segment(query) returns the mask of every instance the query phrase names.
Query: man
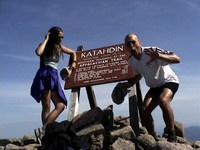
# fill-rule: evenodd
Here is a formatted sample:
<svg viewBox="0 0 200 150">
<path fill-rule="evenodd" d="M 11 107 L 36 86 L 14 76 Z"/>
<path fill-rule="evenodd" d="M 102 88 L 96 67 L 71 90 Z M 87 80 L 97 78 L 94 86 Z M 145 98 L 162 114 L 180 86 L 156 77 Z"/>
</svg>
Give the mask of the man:
<svg viewBox="0 0 200 150">
<path fill-rule="evenodd" d="M 129 60 L 130 65 L 132 66 L 134 71 L 136 75 L 131 81 L 122 83 L 127 88 L 138 82 L 142 77 L 144 77 L 146 84 L 150 88 L 145 97 L 142 108 L 142 113 L 141 120 L 142 124 L 146 127 L 149 133 L 158 141 L 154 127 L 154 122 L 153 118 L 151 114 L 154 109 L 159 105 L 163 113 L 163 117 L 168 133 L 168 142 L 176 142 L 175 130 L 174 125 L 174 114 L 170 104 L 177 90 L 179 85 L 179 81 L 177 76 L 170 67 L 170 64 L 180 63 L 180 59 L 175 53 L 164 50 L 157 47 L 143 47 L 139 38 L 136 34 L 128 34 L 125 38 L 125 49 L 131 51 L 132 55 Z"/>
</svg>

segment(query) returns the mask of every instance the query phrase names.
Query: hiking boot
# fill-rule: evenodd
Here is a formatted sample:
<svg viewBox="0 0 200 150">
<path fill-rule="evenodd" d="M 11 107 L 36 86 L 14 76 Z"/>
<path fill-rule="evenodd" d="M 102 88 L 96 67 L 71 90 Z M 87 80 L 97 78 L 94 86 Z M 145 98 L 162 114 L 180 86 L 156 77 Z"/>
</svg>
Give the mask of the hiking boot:
<svg viewBox="0 0 200 150">
<path fill-rule="evenodd" d="M 155 141 L 159 141 L 159 137 L 158 139 L 159 135 L 155 134 L 157 133 L 155 131 L 154 133 L 150 134 L 154 137 Z"/>
<path fill-rule="evenodd" d="M 177 141 L 177 137 L 175 136 L 168 136 L 167 141 L 172 143 L 176 143 Z"/>
<path fill-rule="evenodd" d="M 168 134 L 167 141 L 172 143 L 176 143 L 177 142 L 177 138 L 174 131 L 172 132 L 168 132 Z"/>
<path fill-rule="evenodd" d="M 38 128 L 34 130 L 35 135 L 38 143 L 41 145 L 42 145 L 42 142 L 41 141 L 44 136 L 45 130 L 42 128 Z"/>
<path fill-rule="evenodd" d="M 175 136 L 168 136 L 168 137 L 167 141 L 172 143 L 176 143 L 177 141 L 177 137 Z"/>
</svg>

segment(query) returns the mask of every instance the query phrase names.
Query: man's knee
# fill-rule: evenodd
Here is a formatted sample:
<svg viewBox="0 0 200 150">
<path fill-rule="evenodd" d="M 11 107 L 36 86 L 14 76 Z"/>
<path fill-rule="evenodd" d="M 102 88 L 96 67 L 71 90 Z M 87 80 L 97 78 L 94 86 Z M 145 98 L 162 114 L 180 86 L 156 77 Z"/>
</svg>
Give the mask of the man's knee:
<svg viewBox="0 0 200 150">
<path fill-rule="evenodd" d="M 152 103 L 148 105 L 143 105 L 142 108 L 143 113 L 146 115 L 150 115 L 152 112 L 157 106 L 157 104 L 153 103 Z"/>
<path fill-rule="evenodd" d="M 159 105 L 163 111 L 164 110 L 165 110 L 169 108 L 170 106 L 170 100 L 166 98 L 159 98 Z"/>
</svg>

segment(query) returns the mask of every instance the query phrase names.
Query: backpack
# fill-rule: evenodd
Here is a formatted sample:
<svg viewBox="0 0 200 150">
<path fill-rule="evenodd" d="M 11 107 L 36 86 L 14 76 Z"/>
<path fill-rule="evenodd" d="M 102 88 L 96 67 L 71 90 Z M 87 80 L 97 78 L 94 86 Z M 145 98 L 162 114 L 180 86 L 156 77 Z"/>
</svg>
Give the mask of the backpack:
<svg viewBox="0 0 200 150">
<path fill-rule="evenodd" d="M 71 125 L 71 122 L 67 121 L 59 122 L 61 123 L 55 122 L 47 125 L 45 129 L 45 134 L 43 138 L 42 139 L 42 150 L 68 150 L 68 148 L 72 146 L 72 140 L 75 134 L 75 131 Z"/>
</svg>

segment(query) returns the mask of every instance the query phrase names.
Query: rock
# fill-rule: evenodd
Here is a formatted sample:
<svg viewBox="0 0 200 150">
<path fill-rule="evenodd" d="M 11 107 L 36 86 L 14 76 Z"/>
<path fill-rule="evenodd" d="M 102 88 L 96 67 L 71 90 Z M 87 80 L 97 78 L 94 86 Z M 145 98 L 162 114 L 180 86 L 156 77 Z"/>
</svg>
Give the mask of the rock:
<svg viewBox="0 0 200 150">
<path fill-rule="evenodd" d="M 41 145 L 39 144 L 29 144 L 21 148 L 23 149 L 24 148 L 26 150 L 40 150 L 41 149 Z M 21 150 L 21 149 L 20 148 L 20 150 Z"/>
<path fill-rule="evenodd" d="M 200 141 L 191 142 L 187 140 L 184 136 L 183 125 L 176 122 L 176 131 L 180 128 L 180 133 L 176 132 L 181 136 L 177 136 L 177 143 L 171 143 L 167 141 L 166 137 L 159 137 L 159 141 L 155 141 L 155 139 L 150 135 L 148 133 L 145 127 L 140 126 L 139 131 L 140 135 L 136 137 L 136 136 L 130 125 L 130 121 L 129 117 L 121 116 L 115 118 L 112 109 L 111 105 L 102 111 L 101 109 L 97 107 L 93 109 L 87 111 L 75 117 L 71 122 L 66 120 L 59 123 L 57 122 L 50 124 L 46 127 L 46 133 L 42 141 L 45 142 L 40 145 L 36 142 L 36 137 L 32 135 L 26 135 L 22 138 L 0 139 L 0 150 L 56 150 L 54 149 L 64 150 L 71 147 L 71 150 L 75 149 L 94 150 L 145 150 L 200 150 Z"/>
<path fill-rule="evenodd" d="M 184 128 L 183 123 L 176 121 L 175 122 L 175 123 L 174 127 L 175 125 L 175 130 L 176 136 L 183 137 L 184 137 Z M 167 136 L 167 130 L 165 126 L 163 136 Z"/>
<path fill-rule="evenodd" d="M 123 126 L 125 127 L 121 127 L 120 129 L 117 129 L 110 131 L 110 138 L 109 138 L 111 143 L 113 143 L 116 139 L 120 138 L 119 137 L 124 139 L 127 140 L 133 141 L 136 137 L 136 136 L 131 127 L 132 126 Z"/>
<path fill-rule="evenodd" d="M 4 146 L 0 146 L 0 150 L 4 150 Z"/>
<path fill-rule="evenodd" d="M 103 116 L 103 112 L 102 111 L 99 107 L 96 107 L 92 109 L 84 112 L 80 115 L 75 116 L 72 121 L 73 127 L 77 130 L 79 130 L 88 125 L 92 123 L 99 122 L 101 122 Z"/>
<path fill-rule="evenodd" d="M 24 146 L 19 146 L 12 144 L 8 144 L 7 146 L 6 144 L 5 150 L 39 150 L 41 146 L 38 144 L 31 144 Z"/>
<path fill-rule="evenodd" d="M 31 135 L 26 135 L 22 138 L 21 143 L 23 145 L 33 144 L 37 142 L 37 140 L 35 136 Z"/>
<path fill-rule="evenodd" d="M 137 137 L 136 142 L 137 143 L 146 150 L 147 149 L 151 148 L 152 146 L 156 144 L 156 142 L 153 136 L 152 136 L 148 134 L 142 134 Z"/>
<path fill-rule="evenodd" d="M 151 149 L 154 150 L 194 150 L 192 146 L 187 144 L 173 143 L 172 143 L 165 141 L 160 141 L 156 143 L 156 145 Z"/>
<path fill-rule="evenodd" d="M 103 144 L 105 132 L 104 128 L 101 123 L 97 123 L 95 124 L 89 125 L 83 129 L 77 132 L 76 135 L 76 140 L 75 138 L 78 147 L 82 148 L 91 149 L 89 148 L 95 149 L 99 149 L 103 148 Z"/>
<path fill-rule="evenodd" d="M 20 147 L 14 144 L 8 144 L 5 146 L 5 150 L 19 150 L 20 148 Z"/>
<path fill-rule="evenodd" d="M 8 139 L 0 139 L 0 146 L 5 146 L 9 144 L 13 144 L 19 146 L 21 146 L 21 138 L 10 138 Z"/>
<path fill-rule="evenodd" d="M 195 148 L 198 149 L 199 148 L 200 150 L 200 141 L 196 141 L 191 145 Z"/>
<path fill-rule="evenodd" d="M 135 144 L 132 142 L 128 140 L 126 140 L 122 138 L 118 138 L 109 148 L 109 150 L 135 150 Z"/>
<path fill-rule="evenodd" d="M 115 124 L 120 125 L 130 125 L 130 119 L 131 118 L 127 117 L 121 115 L 117 117 L 115 117 L 114 122 L 115 120 Z"/>
</svg>

